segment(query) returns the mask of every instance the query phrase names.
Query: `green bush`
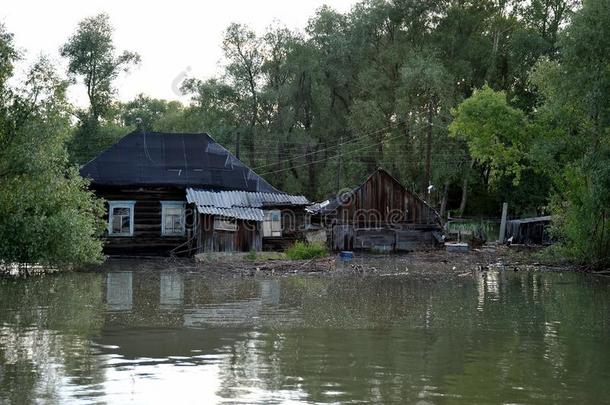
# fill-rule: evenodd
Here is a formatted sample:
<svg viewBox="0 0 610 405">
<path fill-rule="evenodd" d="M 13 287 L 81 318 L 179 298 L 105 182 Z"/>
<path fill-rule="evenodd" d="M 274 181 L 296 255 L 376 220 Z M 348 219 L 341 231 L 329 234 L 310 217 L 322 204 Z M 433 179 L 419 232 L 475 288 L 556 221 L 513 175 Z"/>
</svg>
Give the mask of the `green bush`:
<svg viewBox="0 0 610 405">
<path fill-rule="evenodd" d="M 285 252 L 288 258 L 292 260 L 304 260 L 327 256 L 328 252 L 324 244 L 319 242 L 309 243 L 302 242 L 298 241 L 289 248 Z"/>
<path fill-rule="evenodd" d="M 574 262 L 587 265 L 597 269 L 610 268 L 610 150 L 603 153 L 598 151 L 594 158 L 580 165 L 574 164 L 564 171 L 564 180 L 559 193 L 553 197 L 551 207 L 554 215 L 553 220 L 553 230 L 556 238 L 560 241 L 556 251 Z"/>
</svg>

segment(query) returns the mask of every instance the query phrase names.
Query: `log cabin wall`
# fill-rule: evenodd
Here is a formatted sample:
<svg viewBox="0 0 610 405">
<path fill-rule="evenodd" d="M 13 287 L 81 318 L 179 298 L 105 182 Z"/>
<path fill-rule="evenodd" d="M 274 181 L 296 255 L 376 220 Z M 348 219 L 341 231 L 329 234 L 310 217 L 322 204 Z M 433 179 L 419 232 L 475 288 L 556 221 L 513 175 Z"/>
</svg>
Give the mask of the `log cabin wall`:
<svg viewBox="0 0 610 405">
<path fill-rule="evenodd" d="M 185 236 L 162 236 L 162 210 L 161 201 L 186 201 L 184 189 L 165 187 L 148 187 L 144 188 L 140 187 L 133 188 L 125 187 L 91 186 L 97 197 L 101 197 L 108 201 L 135 201 L 134 212 L 134 236 L 109 236 L 107 230 L 103 233 L 104 253 L 108 255 L 114 255 L 131 256 L 135 255 L 152 256 L 167 256 L 174 249 L 186 243 L 192 232 L 193 217 L 192 210 L 187 204 L 186 215 L 186 229 Z M 108 222 L 108 212 L 106 212 L 104 220 Z"/>
</svg>

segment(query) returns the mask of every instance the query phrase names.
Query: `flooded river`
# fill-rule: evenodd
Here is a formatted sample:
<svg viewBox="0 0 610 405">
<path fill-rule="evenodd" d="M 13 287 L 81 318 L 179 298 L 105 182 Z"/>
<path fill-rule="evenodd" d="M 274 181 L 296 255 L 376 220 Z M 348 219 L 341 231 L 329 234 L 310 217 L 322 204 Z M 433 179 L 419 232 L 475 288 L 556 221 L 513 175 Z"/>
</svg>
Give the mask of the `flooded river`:
<svg viewBox="0 0 610 405">
<path fill-rule="evenodd" d="M 118 262 L 106 264 L 106 273 L 63 274 L 22 281 L 0 279 L 0 403 L 134 403 L 138 404 L 281 403 L 358 403 L 471 404 L 476 403 L 545 404 L 552 403 L 593 404 L 610 403 L 610 283 L 608 278 L 571 274 L 488 271 L 487 277 L 455 275 L 343 276 L 295 275 L 275 278 L 233 277 L 223 278 L 156 265 L 147 271 L 142 263 Z"/>
</svg>

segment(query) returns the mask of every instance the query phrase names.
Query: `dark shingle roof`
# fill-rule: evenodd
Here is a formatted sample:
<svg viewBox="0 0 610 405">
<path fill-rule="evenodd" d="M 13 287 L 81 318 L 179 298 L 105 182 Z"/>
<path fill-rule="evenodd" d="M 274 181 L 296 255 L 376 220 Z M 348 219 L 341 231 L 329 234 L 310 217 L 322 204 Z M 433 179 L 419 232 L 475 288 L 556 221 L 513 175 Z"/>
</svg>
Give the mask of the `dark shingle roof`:
<svg viewBox="0 0 610 405">
<path fill-rule="evenodd" d="M 133 131 L 79 169 L 82 176 L 92 179 L 93 184 L 104 185 L 173 186 L 184 187 L 188 186 L 224 190 L 241 190 L 253 192 L 281 193 L 234 156 L 225 148 L 219 144 L 209 135 L 205 133 L 196 134 L 184 133 L 166 133 Z"/>
</svg>

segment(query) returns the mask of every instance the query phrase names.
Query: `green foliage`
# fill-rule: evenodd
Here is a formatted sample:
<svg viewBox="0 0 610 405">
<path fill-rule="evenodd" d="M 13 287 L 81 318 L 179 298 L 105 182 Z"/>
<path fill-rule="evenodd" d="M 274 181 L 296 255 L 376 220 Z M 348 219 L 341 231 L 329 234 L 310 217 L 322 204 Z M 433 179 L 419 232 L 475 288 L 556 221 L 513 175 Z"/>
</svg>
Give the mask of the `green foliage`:
<svg viewBox="0 0 610 405">
<path fill-rule="evenodd" d="M 570 259 L 599 268 L 610 266 L 610 223 L 608 219 L 610 208 L 610 72 L 610 2 L 606 0 L 584 1 L 583 7 L 574 14 L 570 26 L 560 35 L 559 48 L 561 57 L 558 61 L 541 60 L 532 73 L 531 81 L 540 91 L 544 100 L 536 115 L 536 129 L 540 135 L 534 147 L 539 165 L 552 178 L 553 190 L 551 208 L 555 218 L 554 230 L 561 241 L 560 251 Z"/>
<path fill-rule="evenodd" d="M 18 59 L 19 54 L 13 43 L 13 34 L 6 31 L 4 24 L 0 24 L 0 89 L 5 90 L 4 86 L 7 80 L 12 76 L 14 61 Z"/>
<path fill-rule="evenodd" d="M 497 241 L 499 234 L 499 223 L 495 221 L 473 220 L 474 221 L 462 222 L 450 222 L 448 229 L 451 232 L 466 232 L 473 236 L 481 237 L 487 241 Z"/>
<path fill-rule="evenodd" d="M 79 165 L 84 164 L 115 143 L 129 131 L 135 127 L 127 127 L 113 123 L 108 123 L 101 125 L 89 118 L 85 118 L 78 126 L 71 128 L 71 135 L 66 144 L 69 153 L 70 161 Z"/>
<path fill-rule="evenodd" d="M 526 129 L 527 123 L 523 112 L 510 106 L 507 102 L 505 92 L 497 92 L 485 85 L 481 90 L 475 91 L 473 95 L 452 111 L 454 119 L 449 128 L 451 134 L 466 141 L 471 156 L 483 164 L 490 166 L 493 180 L 503 176 L 510 176 L 514 178 L 514 183 L 518 185 L 523 167 L 522 162 L 526 145 Z"/>
<path fill-rule="evenodd" d="M 69 146 L 71 160 L 76 163 L 84 163 L 112 144 L 119 138 L 118 134 L 124 135 L 125 128 L 117 128 L 112 119 L 116 113 L 113 108 L 113 100 L 115 93 L 113 82 L 121 72 L 128 72 L 132 65 L 137 65 L 141 59 L 137 53 L 126 51 L 117 55 L 115 51 L 112 36 L 113 29 L 107 14 L 102 13 L 93 17 L 87 18 L 80 22 L 76 31 L 62 47 L 59 53 L 68 60 L 68 75 L 74 83 L 79 77 L 85 86 L 90 105 L 88 111 L 76 111 L 79 122 Z"/>
<path fill-rule="evenodd" d="M 159 99 L 154 99 L 140 94 L 133 100 L 118 106 L 120 116 L 122 125 L 128 127 L 139 127 L 147 131 L 160 131 L 177 132 L 181 131 L 179 122 L 184 114 L 183 107 L 181 103 L 177 101 L 170 101 Z M 139 125 L 137 120 L 141 120 Z M 187 130 L 182 131 L 187 132 Z"/>
<path fill-rule="evenodd" d="M 73 78 L 81 77 L 85 85 L 90 103 L 90 114 L 93 120 L 97 121 L 99 117 L 104 117 L 110 107 L 114 90 L 111 82 L 122 72 L 128 71 L 131 65 L 139 63 L 140 58 L 137 53 L 125 51 L 119 55 L 115 55 L 115 49 L 112 38 L 112 27 L 107 14 L 102 14 L 82 20 L 74 34 L 61 49 L 61 55 L 68 59 L 68 72 Z"/>
<path fill-rule="evenodd" d="M 50 265 L 75 265 L 101 260 L 101 242 L 97 239 L 103 226 L 100 219 L 103 212 L 103 205 L 87 189 L 87 182 L 80 177 L 76 169 L 68 165 L 67 155 L 64 145 L 69 133 L 68 105 L 65 99 L 66 83 L 57 77 L 48 61 L 42 59 L 31 68 L 23 88 L 15 90 L 10 100 L 11 109 L 3 109 L 0 121 L 4 124 L 0 132 L 0 210 L 3 214 L 0 218 L 0 263 L 34 263 Z"/>
<path fill-rule="evenodd" d="M 548 197 L 549 207 L 554 215 L 554 232 L 561 243 L 554 251 L 574 261 L 596 267 L 610 266 L 610 151 L 610 51 L 610 2 L 606 0 L 585 1 L 583 7 L 572 15 L 571 24 L 561 33 L 559 27 L 569 13 L 570 4 L 566 2 L 550 2 L 544 8 L 539 1 L 529 4 L 532 13 L 525 21 L 541 30 L 539 39 L 525 45 L 534 54 L 545 46 L 542 42 L 558 37 L 556 59 L 551 59 L 551 55 L 539 58 L 530 71 L 527 81 L 530 93 L 536 90 L 538 102 L 527 117 L 522 110 L 510 105 L 504 92 L 497 92 L 488 87 L 476 92 L 455 110 L 450 132 L 466 141 L 471 155 L 479 162 L 490 167 L 497 191 L 506 199 L 516 199 L 518 211 L 527 211 L 524 201 L 540 206 Z M 542 14 L 549 18 L 541 25 L 530 20 Z M 509 177 L 513 179 L 513 187 L 503 187 Z M 526 174 L 523 184 L 519 182 L 522 174 Z"/>
<path fill-rule="evenodd" d="M 562 242 L 560 252 L 569 258 L 583 264 L 589 264 L 596 268 L 602 268 L 610 266 L 610 151 L 606 150 L 603 154 L 599 154 L 594 161 L 581 164 L 577 163 L 569 166 L 564 172 L 564 182 L 561 192 L 554 195 L 552 202 L 553 211 L 555 215 L 554 230 Z"/>
<path fill-rule="evenodd" d="M 257 259 L 257 252 L 253 250 L 252 250 L 248 252 L 246 256 L 246 260 L 251 261 L 256 261 Z"/>
<path fill-rule="evenodd" d="M 285 251 L 287 257 L 292 260 L 307 260 L 322 257 L 328 256 L 328 251 L 326 247 L 323 243 L 317 242 L 309 243 L 298 241 Z"/>
</svg>

